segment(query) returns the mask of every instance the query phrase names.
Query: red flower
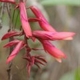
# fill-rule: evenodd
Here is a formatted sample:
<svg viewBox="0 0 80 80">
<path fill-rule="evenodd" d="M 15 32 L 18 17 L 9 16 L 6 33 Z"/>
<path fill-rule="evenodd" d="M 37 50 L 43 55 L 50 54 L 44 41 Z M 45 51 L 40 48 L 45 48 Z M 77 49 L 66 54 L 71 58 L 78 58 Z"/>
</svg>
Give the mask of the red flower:
<svg viewBox="0 0 80 80">
<path fill-rule="evenodd" d="M 33 6 L 30 7 L 30 8 L 37 18 L 38 19 L 29 19 L 29 21 L 38 21 L 42 29 L 48 31 L 52 32 L 56 32 L 56 30 L 50 25 L 41 12 L 37 7 Z M 66 40 L 71 40 L 72 38 L 73 37 L 70 37 L 66 38 Z"/>
<path fill-rule="evenodd" d="M 18 36 L 22 34 L 21 32 L 11 31 L 7 33 L 2 37 L 2 40 L 4 40 L 11 37 L 16 36 Z"/>
<path fill-rule="evenodd" d="M 0 2 L 6 2 L 11 3 L 15 3 L 15 0 L 0 0 Z"/>
<path fill-rule="evenodd" d="M 19 41 L 18 43 L 10 55 L 7 60 L 7 64 L 8 63 L 14 59 L 14 58 L 22 48 L 24 46 L 24 42 L 23 41 Z"/>
<path fill-rule="evenodd" d="M 40 39 L 47 40 L 65 40 L 70 39 L 68 40 L 73 39 L 73 36 L 76 34 L 72 32 L 54 32 L 42 31 L 33 31 L 33 36 Z"/>
<path fill-rule="evenodd" d="M 46 65 L 44 64 L 48 62 L 41 56 L 27 56 L 23 59 L 26 59 L 28 61 L 27 66 L 28 75 L 30 75 L 31 68 L 34 64 L 35 65 L 39 68 L 40 68 L 39 64 L 44 65 Z"/>
<path fill-rule="evenodd" d="M 30 27 L 27 16 L 26 9 L 24 2 L 20 2 L 19 4 L 20 14 L 20 18 L 22 25 L 22 27 L 26 36 L 27 38 L 28 36 L 28 38 L 32 36 L 31 28 Z"/>
<path fill-rule="evenodd" d="M 58 49 L 47 40 L 40 40 L 40 42 L 41 42 L 43 46 L 45 51 L 46 51 L 56 59 L 57 59 L 60 63 L 62 58 L 66 58 L 66 55 Z"/>
<path fill-rule="evenodd" d="M 51 31 L 56 32 L 56 31 L 48 22 L 40 11 L 37 7 L 33 6 L 30 7 L 30 8 L 35 15 L 39 20 L 38 20 L 41 27 L 43 29 L 47 31 Z"/>
<path fill-rule="evenodd" d="M 12 41 L 11 41 L 5 45 L 3 46 L 6 47 L 11 47 L 19 43 L 21 41 L 19 40 L 14 40 Z"/>
</svg>

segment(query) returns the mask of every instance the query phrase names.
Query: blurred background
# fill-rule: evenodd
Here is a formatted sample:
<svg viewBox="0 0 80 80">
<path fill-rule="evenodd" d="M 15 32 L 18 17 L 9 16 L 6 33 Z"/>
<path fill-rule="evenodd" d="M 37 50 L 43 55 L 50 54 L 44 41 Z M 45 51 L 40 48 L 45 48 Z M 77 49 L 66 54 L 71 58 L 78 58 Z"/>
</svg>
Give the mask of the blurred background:
<svg viewBox="0 0 80 80">
<path fill-rule="evenodd" d="M 58 31 L 69 31 L 77 33 L 72 41 L 56 41 L 52 42 L 55 46 L 63 51 L 67 56 L 67 58 L 65 59 L 63 59 L 62 63 L 58 63 L 53 57 L 46 53 L 42 50 L 36 51 L 31 52 L 32 55 L 37 55 L 39 54 L 44 56 L 47 61 L 47 65 L 46 63 L 45 66 L 41 66 L 41 69 L 39 69 L 35 66 L 32 67 L 30 78 L 28 78 L 27 74 L 26 65 L 26 61 L 23 59 L 22 58 L 25 53 L 24 50 L 21 50 L 20 55 L 19 53 L 13 61 L 11 69 L 11 73 L 12 79 L 10 80 L 80 80 L 80 0 L 27 0 L 26 4 L 27 6 L 28 7 L 32 5 L 34 5 L 38 7 L 42 12 L 45 17 L 54 28 Z M 8 80 L 8 73 L 7 75 L 8 64 L 6 64 L 6 60 L 9 53 L 9 48 L 3 48 L 3 45 L 9 40 L 1 41 L 0 39 L 0 80 Z M 7 8 L 5 7 L 8 6 L 4 3 L 0 3 L 0 38 L 8 31 L 9 27 L 11 24 L 10 20 L 10 16 L 8 16 Z M 15 25 L 15 29 L 18 30 L 20 25 L 20 22 L 18 14 L 19 11 L 16 11 L 15 14 L 13 22 Z M 31 47 L 42 48 L 42 46 L 38 41 L 35 43 L 31 41 L 29 41 L 29 44 Z M 37 29 L 41 29 L 40 28 L 38 24 L 39 23 L 31 23 L 31 27 L 33 30 Z M 30 17 L 34 17 L 34 16 L 30 10 L 28 10 L 28 16 Z M 8 8 L 11 9 L 11 13 L 13 13 L 13 7 L 15 6 L 12 6 L 9 4 Z M 16 18 L 17 16 L 17 20 L 16 22 Z"/>
</svg>

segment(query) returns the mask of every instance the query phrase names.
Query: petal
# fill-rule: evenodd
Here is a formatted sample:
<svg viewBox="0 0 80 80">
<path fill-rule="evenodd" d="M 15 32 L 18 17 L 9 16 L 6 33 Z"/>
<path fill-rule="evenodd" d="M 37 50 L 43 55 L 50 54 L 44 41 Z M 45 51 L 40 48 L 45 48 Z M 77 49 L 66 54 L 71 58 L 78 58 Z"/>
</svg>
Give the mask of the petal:
<svg viewBox="0 0 80 80">
<path fill-rule="evenodd" d="M 23 46 L 24 42 L 22 41 L 20 41 L 16 46 L 10 55 L 7 60 L 7 64 L 8 63 L 13 60 L 15 56 L 16 56 Z"/>
<path fill-rule="evenodd" d="M 54 33 L 53 38 L 54 39 L 63 40 L 67 40 L 72 39 L 72 37 L 76 34 L 73 32 L 56 32 L 58 33 Z"/>
<path fill-rule="evenodd" d="M 63 61 L 59 58 L 54 58 L 60 63 Z"/>
<path fill-rule="evenodd" d="M 43 30 L 56 32 L 54 28 L 50 25 L 41 12 L 37 7 L 33 6 L 30 7 L 30 8 L 34 14 L 39 20 L 38 23 L 39 21 L 40 26 Z"/>
<path fill-rule="evenodd" d="M 45 40 L 72 40 L 72 39 L 75 34 L 76 33 L 70 32 L 54 32 L 42 31 L 34 31 L 33 34 L 34 37 Z"/>
<path fill-rule="evenodd" d="M 42 19 L 39 23 L 41 28 L 46 31 L 56 32 L 56 31 L 48 22 L 44 22 Z"/>
<path fill-rule="evenodd" d="M 2 37 L 2 40 L 4 40 L 11 37 L 19 35 L 19 33 L 15 31 L 11 31 L 7 33 Z"/>
<path fill-rule="evenodd" d="M 65 38 L 62 40 L 73 40 L 73 37 L 67 37 L 69 38 Z"/>
<path fill-rule="evenodd" d="M 0 0 L 0 2 L 6 2 L 11 3 L 15 3 L 15 0 Z"/>
<path fill-rule="evenodd" d="M 30 8 L 34 14 L 37 18 L 42 20 L 47 21 L 45 17 L 43 15 L 41 11 L 35 6 L 31 6 Z"/>
<path fill-rule="evenodd" d="M 66 58 L 66 56 L 62 51 L 58 49 L 47 40 L 40 40 L 41 44 L 42 43 L 45 50 L 46 51 L 51 55 L 56 58 L 58 59 L 65 58 Z"/>
<path fill-rule="evenodd" d="M 23 29 L 26 36 L 26 37 L 30 38 L 28 37 L 32 36 L 31 28 L 30 27 L 27 16 L 26 9 L 24 2 L 20 2 L 19 4 L 20 14 L 20 18 L 22 26 Z"/>
<path fill-rule="evenodd" d="M 3 46 L 6 47 L 10 47 L 15 45 L 19 43 L 21 41 L 19 40 L 14 40 L 10 42 Z"/>
</svg>

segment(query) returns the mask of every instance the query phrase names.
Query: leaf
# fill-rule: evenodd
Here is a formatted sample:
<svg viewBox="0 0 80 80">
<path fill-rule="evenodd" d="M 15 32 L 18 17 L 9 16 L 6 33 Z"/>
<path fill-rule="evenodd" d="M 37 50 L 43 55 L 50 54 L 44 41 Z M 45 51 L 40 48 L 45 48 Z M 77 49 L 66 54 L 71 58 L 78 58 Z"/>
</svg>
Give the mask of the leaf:
<svg viewBox="0 0 80 80">
<path fill-rule="evenodd" d="M 69 5 L 76 6 L 80 6 L 80 0 L 43 0 L 41 1 L 40 2 L 40 3 L 47 6 L 56 5 Z"/>
<path fill-rule="evenodd" d="M 19 10 L 15 10 L 15 13 L 13 10 L 14 14 L 13 23 L 15 28 L 18 29 L 20 29 L 21 25 L 19 13 Z"/>
</svg>

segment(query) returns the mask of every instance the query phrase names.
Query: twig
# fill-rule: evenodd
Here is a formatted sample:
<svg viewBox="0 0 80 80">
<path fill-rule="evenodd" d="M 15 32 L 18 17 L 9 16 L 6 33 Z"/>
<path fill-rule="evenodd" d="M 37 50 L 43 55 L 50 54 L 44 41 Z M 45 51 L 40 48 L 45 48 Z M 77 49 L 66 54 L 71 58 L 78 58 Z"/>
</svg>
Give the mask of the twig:
<svg viewBox="0 0 80 80">
<path fill-rule="evenodd" d="M 2 19 L 4 12 L 4 3 L 2 3 L 0 7 L 0 30 L 2 27 Z"/>
<path fill-rule="evenodd" d="M 6 8 L 8 13 L 9 19 L 9 24 L 10 22 L 9 26 L 9 30 L 7 31 L 10 31 L 14 29 L 13 26 L 12 21 L 13 19 L 11 18 L 15 18 L 10 16 L 12 15 L 10 14 L 11 12 L 11 8 L 10 10 L 11 6 L 12 5 L 7 4 L 9 5 L 6 4 Z M 12 62 L 10 62 L 7 70 L 8 76 L 8 80 L 12 80 L 12 76 L 11 72 Z M 13 49 L 13 47 L 11 47 L 10 50 L 9 55 L 10 55 Z M 9 40 L 9 42 L 13 40 L 13 38 L 12 36 Z M 14 16 L 15 12 L 13 12 L 13 16 Z"/>
</svg>

